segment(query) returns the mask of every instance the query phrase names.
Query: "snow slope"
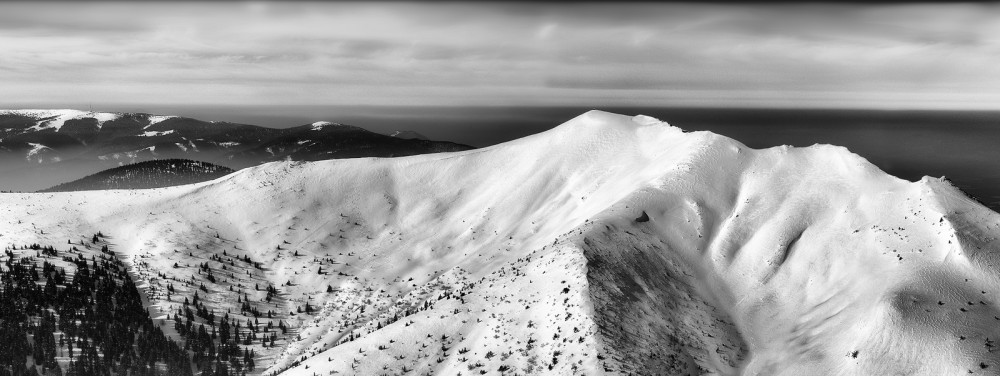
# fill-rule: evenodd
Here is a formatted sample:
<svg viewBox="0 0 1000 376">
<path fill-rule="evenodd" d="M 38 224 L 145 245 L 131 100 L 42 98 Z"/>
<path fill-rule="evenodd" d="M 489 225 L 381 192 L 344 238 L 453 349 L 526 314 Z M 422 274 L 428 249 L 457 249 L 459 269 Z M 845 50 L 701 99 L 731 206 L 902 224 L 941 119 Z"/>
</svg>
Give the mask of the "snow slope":
<svg viewBox="0 0 1000 376">
<path fill-rule="evenodd" d="M 270 374 L 531 374 L 906 375 L 993 374 L 1000 365 L 992 342 L 1000 336 L 1000 275 L 997 271 L 1000 216 L 966 197 L 945 180 L 926 178 L 915 183 L 893 178 L 845 148 L 823 145 L 755 150 L 708 131 L 687 133 L 652 118 L 591 111 L 546 132 L 484 149 L 389 159 L 351 159 L 314 162 L 277 162 L 243 170 L 213 182 L 154 190 L 1 195 L 0 241 L 11 243 L 46 241 L 57 245 L 74 235 L 102 231 L 131 262 L 161 319 L 204 282 L 208 305 L 236 316 L 243 297 L 293 328 L 272 347 L 256 347 L 260 372 Z M 263 260 L 264 269 L 239 267 L 210 258 L 235 256 Z M 215 283 L 206 282 L 196 265 L 207 262 L 221 278 Z M 280 298 L 266 303 L 262 289 L 270 283 L 281 290 Z M 169 282 L 177 288 L 170 301 L 163 290 Z M 317 308 L 314 313 L 297 312 L 308 304 Z"/>
</svg>

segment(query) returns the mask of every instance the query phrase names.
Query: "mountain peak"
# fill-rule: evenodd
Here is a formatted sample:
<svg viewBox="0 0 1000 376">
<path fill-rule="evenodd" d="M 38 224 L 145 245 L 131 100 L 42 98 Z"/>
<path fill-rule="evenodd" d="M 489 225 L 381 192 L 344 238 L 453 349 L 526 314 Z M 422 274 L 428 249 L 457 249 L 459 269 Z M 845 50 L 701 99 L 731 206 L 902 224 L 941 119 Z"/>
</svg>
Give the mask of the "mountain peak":
<svg viewBox="0 0 1000 376">
<path fill-rule="evenodd" d="M 585 132 L 620 131 L 634 131 L 644 127 L 655 126 L 663 126 L 669 128 L 677 128 L 671 126 L 667 123 L 653 117 L 645 115 L 638 115 L 634 116 L 624 115 L 598 110 L 590 110 L 569 120 L 553 129 L 559 132 L 568 132 L 572 133 Z"/>
<path fill-rule="evenodd" d="M 825 145 L 753 149 L 711 132 L 684 132 L 654 118 L 590 111 L 544 133 L 474 151 L 407 158 L 369 158 L 307 163 L 275 162 L 243 170 L 202 185 L 113 194 L 105 192 L 11 196 L 0 231 L 11 244 L 61 244 L 84 233 L 112 233 L 123 258 L 143 257 L 135 275 L 154 292 L 175 288 L 169 281 L 197 278 L 205 310 L 230 312 L 241 321 L 255 319 L 226 291 L 229 286 L 279 286 L 282 300 L 268 304 L 261 289 L 245 289 L 255 307 L 275 308 L 275 319 L 294 330 L 275 333 L 279 346 L 248 345 L 266 360 L 264 374 L 375 374 L 391 368 L 416 373 L 457 373 L 476 368 L 550 374 L 594 374 L 651 370 L 665 374 L 890 374 L 903 370 L 910 374 L 938 375 L 997 362 L 990 339 L 999 338 L 996 271 L 1000 217 L 933 178 L 914 183 L 892 178 L 843 148 Z M 152 307 L 176 307 L 176 302 L 198 293 L 195 283 L 177 284 L 172 297 L 151 293 Z M 236 260 L 221 265 L 236 270 L 218 281 L 192 272 L 221 254 Z M 240 256 L 269 263 L 266 273 L 239 261 Z"/>
</svg>

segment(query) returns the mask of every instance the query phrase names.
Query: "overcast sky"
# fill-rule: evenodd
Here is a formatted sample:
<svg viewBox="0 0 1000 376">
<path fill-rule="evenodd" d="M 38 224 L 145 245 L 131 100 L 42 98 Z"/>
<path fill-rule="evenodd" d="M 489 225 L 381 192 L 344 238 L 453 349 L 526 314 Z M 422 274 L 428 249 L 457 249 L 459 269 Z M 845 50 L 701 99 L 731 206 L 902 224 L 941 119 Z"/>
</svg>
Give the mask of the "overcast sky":
<svg viewBox="0 0 1000 376">
<path fill-rule="evenodd" d="M 214 105 L 237 106 L 329 105 L 454 106 L 494 105 L 792 107 L 963 109 L 1000 109 L 1000 6 L 978 4 L 854 5 L 583 4 L 326 3 L 229 2 L 212 4 L 111 2 L 107 3 L 0 3 L 0 107 L 77 107 L 90 102 L 96 107 Z"/>
</svg>

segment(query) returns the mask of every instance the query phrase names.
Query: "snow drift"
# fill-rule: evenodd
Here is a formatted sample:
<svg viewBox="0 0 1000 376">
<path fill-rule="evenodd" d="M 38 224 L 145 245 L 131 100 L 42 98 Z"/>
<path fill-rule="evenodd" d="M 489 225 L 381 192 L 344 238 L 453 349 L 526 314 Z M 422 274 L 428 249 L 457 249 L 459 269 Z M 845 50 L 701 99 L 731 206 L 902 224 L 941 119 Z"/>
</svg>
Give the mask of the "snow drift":
<svg viewBox="0 0 1000 376">
<path fill-rule="evenodd" d="M 279 286 L 285 298 L 271 306 L 294 330 L 274 348 L 257 347 L 259 372 L 297 374 L 591 374 L 848 375 L 994 373 L 1000 364 L 992 342 L 1000 336 L 998 245 L 1000 217 L 967 197 L 944 180 L 927 178 L 914 183 L 895 178 L 843 148 L 823 145 L 755 150 L 725 137 L 706 132 L 686 132 L 655 119 L 591 111 L 546 132 L 484 149 L 400 158 L 268 163 L 207 183 L 154 190 L 2 195 L 2 240 L 10 244 L 46 240 L 58 245 L 74 234 L 103 231 L 129 256 L 139 281 L 160 314 L 172 312 L 197 285 L 179 285 L 171 300 L 163 292 L 167 282 L 188 280 L 209 285 L 208 304 L 219 311 L 239 307 L 238 299 L 264 304 L 259 284 Z M 195 265 L 224 252 L 267 261 L 263 275 L 233 269 L 218 283 L 204 282 Z M 318 309 L 310 314 L 296 310 L 308 304 Z"/>
</svg>

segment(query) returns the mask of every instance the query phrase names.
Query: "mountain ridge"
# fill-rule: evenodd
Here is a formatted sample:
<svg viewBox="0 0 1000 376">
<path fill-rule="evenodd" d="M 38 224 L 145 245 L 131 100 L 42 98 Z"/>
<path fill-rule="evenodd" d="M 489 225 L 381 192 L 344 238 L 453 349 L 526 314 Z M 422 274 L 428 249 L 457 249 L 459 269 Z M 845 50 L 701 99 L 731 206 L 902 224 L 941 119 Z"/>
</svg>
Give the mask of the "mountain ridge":
<svg viewBox="0 0 1000 376">
<path fill-rule="evenodd" d="M 209 182 L 150 191 L 8 194 L 0 203 L 11 215 L 0 223 L 6 241 L 24 243 L 40 239 L 59 245 L 71 233 L 111 233 L 153 303 L 152 314 L 162 320 L 203 284 L 203 298 L 215 311 L 239 307 L 226 288 L 241 290 L 253 304 L 272 311 L 295 331 L 280 337 L 277 348 L 255 346 L 262 374 L 354 373 L 645 374 L 787 375 L 944 374 L 993 371 L 1000 359 L 986 344 L 1000 336 L 994 317 L 1000 315 L 1000 216 L 967 197 L 943 179 L 925 178 L 914 183 L 893 177 L 844 148 L 824 145 L 751 149 L 737 141 L 708 132 L 688 132 L 648 117 L 617 115 L 590 111 L 544 133 L 481 149 L 389 159 L 370 158 L 299 162 L 269 162 Z M 215 259 L 226 253 L 268 262 L 268 270 L 222 274 Z M 247 287 L 259 283 L 277 285 L 286 302 L 263 302 L 263 292 Z M 189 265 L 207 261 L 226 281 L 207 281 Z M 174 279 L 193 283 L 175 283 L 172 300 L 162 293 Z M 316 313 L 295 312 L 311 303 Z"/>
<path fill-rule="evenodd" d="M 0 110 L 0 172 L 11 178 L 3 181 L 5 189 L 35 190 L 45 188 L 123 164 L 158 159 L 194 159 L 238 169 L 274 160 L 315 160 L 374 156 L 389 157 L 447 151 L 466 150 L 472 147 L 448 142 L 399 138 L 372 132 L 351 125 L 326 126 L 332 122 L 319 122 L 285 128 L 271 128 L 227 122 L 209 122 L 185 117 L 139 113 L 107 113 L 65 109 L 61 110 Z"/>
</svg>

